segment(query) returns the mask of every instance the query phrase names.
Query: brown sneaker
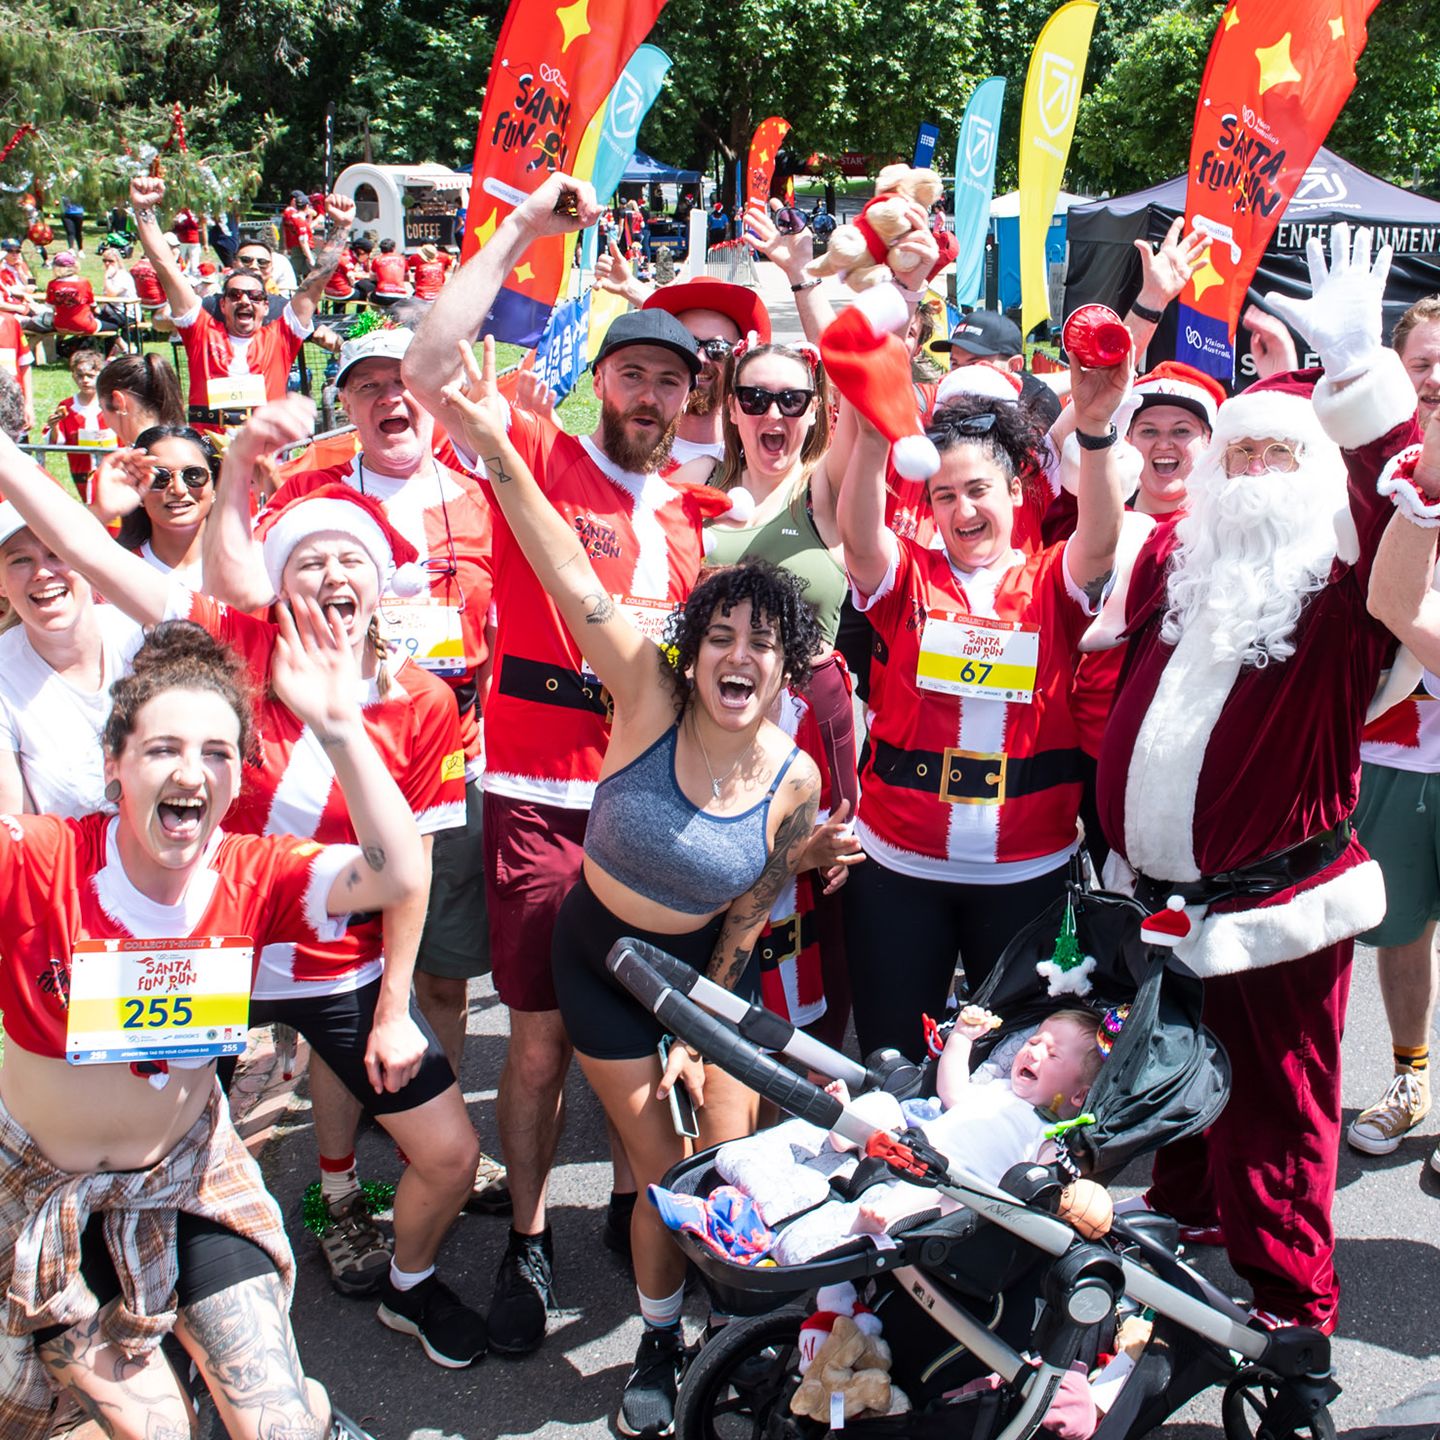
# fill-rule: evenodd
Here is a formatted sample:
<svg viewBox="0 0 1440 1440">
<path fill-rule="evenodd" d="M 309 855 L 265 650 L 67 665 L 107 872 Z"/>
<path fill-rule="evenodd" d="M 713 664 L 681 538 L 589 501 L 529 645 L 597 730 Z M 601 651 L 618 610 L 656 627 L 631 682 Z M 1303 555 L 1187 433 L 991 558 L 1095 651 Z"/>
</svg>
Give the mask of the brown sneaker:
<svg viewBox="0 0 1440 1440">
<path fill-rule="evenodd" d="M 506 1167 L 497 1160 L 481 1151 L 471 1194 L 463 1209 L 471 1213 L 486 1215 L 510 1215 L 513 1210 L 512 1198 L 508 1188 Z"/>
<path fill-rule="evenodd" d="M 391 1255 L 389 1242 L 371 1218 L 363 1194 L 358 1190 L 335 1205 L 326 1207 L 330 1223 L 319 1240 L 333 1287 L 341 1294 L 359 1296 L 373 1292 L 389 1274 Z"/>
<path fill-rule="evenodd" d="M 1348 1127 L 1345 1138 L 1352 1148 L 1371 1155 L 1387 1155 L 1398 1149 L 1401 1138 L 1425 1118 L 1430 1109 L 1429 1070 L 1417 1071 L 1404 1068 L 1398 1071 L 1382 1099 L 1362 1112 Z"/>
</svg>

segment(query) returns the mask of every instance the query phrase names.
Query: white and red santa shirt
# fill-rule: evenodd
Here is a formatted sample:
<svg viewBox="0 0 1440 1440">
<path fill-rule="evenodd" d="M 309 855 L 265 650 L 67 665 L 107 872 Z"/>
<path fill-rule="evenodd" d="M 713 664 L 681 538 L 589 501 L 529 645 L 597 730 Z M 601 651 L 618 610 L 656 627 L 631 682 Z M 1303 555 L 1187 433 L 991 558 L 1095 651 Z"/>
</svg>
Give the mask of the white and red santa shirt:
<svg viewBox="0 0 1440 1440">
<path fill-rule="evenodd" d="M 432 301 L 439 295 L 452 262 L 448 253 L 441 252 L 432 260 L 423 260 L 418 252 L 408 257 L 407 268 L 411 277 L 415 298 Z"/>
<path fill-rule="evenodd" d="M 328 945 L 344 936 L 348 916 L 330 917 L 326 904 L 333 882 L 361 853 L 353 844 L 326 845 L 288 835 L 214 834 L 183 898 L 175 905 L 160 904 L 137 891 L 126 874 L 118 852 L 116 817 L 96 813 L 74 820 L 41 815 L 0 816 L 0 867 L 7 879 L 0 891 L 0 1003 L 6 1038 L 29 1052 L 50 1058 L 64 1057 L 71 958 L 76 941 L 245 936 L 260 950 L 278 945 Z"/>
<path fill-rule="evenodd" d="M 270 673 L 278 627 L 178 586 L 173 590 L 166 618 L 193 620 L 242 655 L 262 695 L 256 707 L 260 765 L 245 765 L 241 794 L 224 820 L 232 831 L 252 835 L 292 835 L 324 845 L 353 844 L 356 836 L 333 767 L 314 733 L 270 693 Z M 408 661 L 391 670 L 388 692 L 382 699 L 375 678 L 362 681 L 362 716 L 366 731 L 414 813 L 422 834 L 433 834 L 465 824 L 464 769 L 455 704 L 447 687 Z M 383 947 L 380 917 L 374 916 L 324 941 L 288 938 L 258 946 L 253 996 L 261 1000 L 343 993 L 373 982 L 382 973 Z"/>
<path fill-rule="evenodd" d="M 308 210 L 297 207 L 292 204 L 282 211 L 282 226 L 284 243 L 287 249 L 300 248 L 304 243 L 313 246 L 313 221 Z"/>
<path fill-rule="evenodd" d="M 1054 868 L 1076 850 L 1082 772 L 1077 734 L 1069 706 L 1076 647 L 1095 611 L 1068 574 L 1062 544 L 1027 557 L 1013 550 L 1010 561 L 969 573 L 954 566 L 947 553 L 886 533 L 893 559 L 881 584 L 872 596 L 853 591 L 856 608 L 866 614 L 883 643 L 885 664 L 871 679 L 870 752 L 862 777 L 857 833 L 871 860 L 913 877 L 964 883 L 1004 883 L 1033 878 Z M 988 631 L 990 621 L 1036 633 L 1033 695 L 1029 703 L 945 694 L 920 684 L 921 656 L 931 622 L 963 625 L 973 617 Z M 941 777 L 954 770 L 945 790 L 961 799 L 941 799 Z"/>
<path fill-rule="evenodd" d="M 413 476 L 402 478 L 381 475 L 365 466 L 363 453 L 338 465 L 301 473 L 288 479 L 268 502 L 271 510 L 336 480 L 378 500 L 390 524 L 415 548 L 419 562 L 430 571 L 430 596 L 436 605 L 457 609 L 463 649 L 464 674 L 443 676 L 460 701 L 460 730 L 468 779 L 478 779 L 483 770 L 481 734 L 475 698 L 478 673 L 488 657 L 485 631 L 492 604 L 493 521 L 490 501 L 470 476 L 435 459 L 427 459 Z"/>
<path fill-rule="evenodd" d="M 1159 635 L 1167 601 L 1167 563 L 1177 543 L 1173 516 L 1157 525 L 1135 565 L 1125 605 L 1129 654 L 1104 737 L 1098 772 L 1098 805 L 1105 834 L 1132 869 L 1158 880 L 1186 883 L 1250 865 L 1333 828 L 1349 817 L 1357 800 L 1360 738 L 1364 715 L 1392 639 L 1365 607 L 1371 564 L 1393 507 L 1374 488 L 1384 462 L 1416 437 L 1414 391 L 1392 351 L 1382 351 L 1371 372 L 1338 391 L 1312 370 L 1263 381 L 1221 407 L 1215 440 L 1276 433 L 1276 408 L 1314 392 L 1314 410 L 1345 457 L 1352 531 L 1341 543 L 1326 586 L 1305 599 L 1289 658 L 1260 667 L 1215 659 L 1209 627 L 1194 622 L 1175 646 Z M 1192 933 L 1176 947 L 1177 958 L 1201 976 L 1235 973 L 1312 954 L 1378 925 L 1385 908 L 1383 879 L 1356 838 L 1320 872 L 1270 897 L 1232 899 L 1190 909 Z"/>
<path fill-rule="evenodd" d="M 484 713 L 487 790 L 511 799 L 575 809 L 589 809 L 609 738 L 608 702 L 543 586 L 539 582 L 500 512 L 494 509 L 494 590 L 497 624 L 493 678 Z M 694 585 L 703 560 L 702 513 L 695 499 L 657 475 L 626 472 L 609 460 L 589 437 L 574 437 L 520 409 L 511 409 L 510 437 L 552 504 L 579 536 L 601 585 L 649 633 L 658 635 L 669 612 L 682 603 Z"/>
<path fill-rule="evenodd" d="M 314 326 L 302 323 L 288 303 L 279 318 L 261 327 L 252 336 L 240 338 L 229 335 L 223 322 L 198 305 L 186 315 L 174 318 L 185 348 L 189 378 L 189 406 L 207 409 L 226 409 L 225 404 L 214 404 L 209 396 L 211 380 L 240 379 L 250 375 L 262 376 L 266 401 L 284 398 L 291 366 Z"/>
<path fill-rule="evenodd" d="M 1364 728 L 1359 757 L 1363 763 L 1422 774 L 1440 773 L 1440 675 L 1419 666 L 1419 678 L 1411 693 L 1377 716 Z M 1404 664 L 1408 652 L 1402 652 L 1396 659 L 1396 669 Z"/>
<path fill-rule="evenodd" d="M 98 396 L 88 405 L 83 404 L 73 395 L 62 398 L 58 407 L 60 413 L 54 428 L 60 444 L 70 446 L 89 445 L 98 450 L 116 447 L 118 441 L 101 408 Z M 95 468 L 95 459 L 90 455 L 72 452 L 66 455 L 71 475 L 78 478 L 87 475 Z"/>
<path fill-rule="evenodd" d="M 33 365 L 34 359 L 18 319 L 13 313 L 0 312 L 0 368 L 19 384 L 24 392 L 28 393 L 30 381 L 29 370 Z"/>
</svg>

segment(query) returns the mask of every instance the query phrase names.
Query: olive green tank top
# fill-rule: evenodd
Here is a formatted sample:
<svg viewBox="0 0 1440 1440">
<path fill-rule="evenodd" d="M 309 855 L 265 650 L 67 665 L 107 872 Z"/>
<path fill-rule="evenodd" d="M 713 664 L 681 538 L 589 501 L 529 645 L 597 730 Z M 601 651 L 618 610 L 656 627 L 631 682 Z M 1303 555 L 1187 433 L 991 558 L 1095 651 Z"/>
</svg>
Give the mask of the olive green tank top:
<svg viewBox="0 0 1440 1440">
<path fill-rule="evenodd" d="M 732 565 L 748 558 L 763 558 L 806 581 L 805 597 L 814 607 L 827 647 L 834 644 L 842 602 L 849 588 L 846 573 L 826 547 L 806 506 L 785 507 L 767 523 L 745 528 L 710 526 L 706 532 L 710 548 L 705 564 L 713 566 Z"/>
</svg>

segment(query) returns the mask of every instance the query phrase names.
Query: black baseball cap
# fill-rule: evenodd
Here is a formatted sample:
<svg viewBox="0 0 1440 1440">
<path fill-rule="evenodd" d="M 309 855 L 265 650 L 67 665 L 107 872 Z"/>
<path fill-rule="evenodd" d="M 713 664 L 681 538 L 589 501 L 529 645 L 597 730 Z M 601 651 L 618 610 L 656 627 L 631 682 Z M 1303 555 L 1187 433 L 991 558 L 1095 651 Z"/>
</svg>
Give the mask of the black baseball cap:
<svg viewBox="0 0 1440 1440">
<path fill-rule="evenodd" d="M 932 342 L 930 349 L 937 351 L 959 349 L 971 355 L 982 357 L 1010 357 L 1023 353 L 1023 341 L 1019 326 L 998 312 L 975 311 L 965 317 L 949 339 Z"/>
<path fill-rule="evenodd" d="M 685 360 L 693 379 L 698 376 L 702 363 L 694 337 L 675 317 L 662 309 L 630 311 L 618 317 L 611 323 L 593 363 L 596 367 L 613 352 L 632 345 L 649 345 L 669 349 Z"/>
</svg>

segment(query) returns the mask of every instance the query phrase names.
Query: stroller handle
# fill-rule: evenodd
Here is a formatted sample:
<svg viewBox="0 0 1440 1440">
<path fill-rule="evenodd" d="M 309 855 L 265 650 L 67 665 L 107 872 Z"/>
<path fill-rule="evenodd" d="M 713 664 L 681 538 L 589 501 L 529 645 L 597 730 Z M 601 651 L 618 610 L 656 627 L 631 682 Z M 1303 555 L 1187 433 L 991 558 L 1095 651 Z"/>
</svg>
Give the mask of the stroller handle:
<svg viewBox="0 0 1440 1440">
<path fill-rule="evenodd" d="M 670 1031 L 740 1081 L 791 1114 L 829 1131 L 851 1118 L 840 1101 L 781 1064 L 703 1010 L 668 981 L 639 952 L 640 942 L 625 938 L 616 944 L 607 957 L 607 966 L 618 981 Z M 862 1133 L 851 1137 L 863 1143 L 874 1129 L 865 1125 Z"/>
</svg>

